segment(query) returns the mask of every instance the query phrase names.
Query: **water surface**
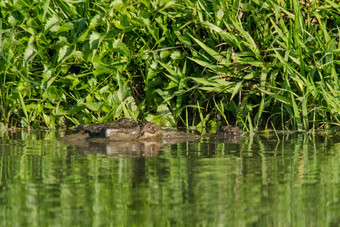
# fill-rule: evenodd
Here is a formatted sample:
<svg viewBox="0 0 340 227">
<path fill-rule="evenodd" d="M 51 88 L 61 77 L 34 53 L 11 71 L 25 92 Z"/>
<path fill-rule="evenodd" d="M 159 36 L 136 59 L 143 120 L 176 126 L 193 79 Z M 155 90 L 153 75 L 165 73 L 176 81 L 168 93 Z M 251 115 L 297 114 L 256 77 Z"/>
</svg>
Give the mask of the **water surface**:
<svg viewBox="0 0 340 227">
<path fill-rule="evenodd" d="M 112 149 L 104 146 L 90 147 L 73 147 L 58 141 L 56 132 L 21 132 L 17 133 L 1 132 L 0 137 L 0 226 L 7 226 L 165 226 L 175 225 L 200 226 L 337 226 L 340 222 L 340 138 L 334 135 L 321 136 L 301 134 L 289 134 L 277 136 L 244 136 L 239 142 L 207 140 L 166 145 L 152 153 L 136 151 L 132 149 L 121 148 L 109 153 Z"/>
</svg>

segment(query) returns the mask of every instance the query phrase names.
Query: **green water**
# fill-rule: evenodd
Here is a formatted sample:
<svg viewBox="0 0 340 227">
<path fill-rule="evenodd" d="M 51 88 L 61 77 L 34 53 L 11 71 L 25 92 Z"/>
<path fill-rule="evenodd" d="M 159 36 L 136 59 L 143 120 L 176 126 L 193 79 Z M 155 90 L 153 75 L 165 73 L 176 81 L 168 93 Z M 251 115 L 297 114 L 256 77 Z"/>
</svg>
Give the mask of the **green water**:
<svg viewBox="0 0 340 227">
<path fill-rule="evenodd" d="M 199 143 L 190 142 L 164 146 L 157 152 L 152 155 L 125 151 L 107 155 L 104 148 L 90 149 L 68 146 L 56 140 L 55 132 L 41 133 L 6 133 L 0 134 L 0 226 L 7 226 L 339 226 L 340 219 L 340 137 L 335 135 L 319 136 L 299 134 L 283 135 L 276 137 L 247 136 L 237 143 L 229 144 L 222 141 L 206 140 Z"/>
</svg>

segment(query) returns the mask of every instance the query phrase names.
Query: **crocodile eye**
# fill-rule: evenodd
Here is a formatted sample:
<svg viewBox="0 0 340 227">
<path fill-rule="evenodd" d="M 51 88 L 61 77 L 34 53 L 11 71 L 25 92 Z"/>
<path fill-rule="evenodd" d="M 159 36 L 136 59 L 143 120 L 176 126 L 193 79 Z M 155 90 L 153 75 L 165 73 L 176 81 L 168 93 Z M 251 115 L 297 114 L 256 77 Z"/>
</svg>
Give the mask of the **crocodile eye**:
<svg viewBox="0 0 340 227">
<path fill-rule="evenodd" d="M 155 125 L 150 125 L 152 126 L 148 127 L 147 131 L 150 132 L 155 132 L 157 130 L 157 126 Z"/>
</svg>

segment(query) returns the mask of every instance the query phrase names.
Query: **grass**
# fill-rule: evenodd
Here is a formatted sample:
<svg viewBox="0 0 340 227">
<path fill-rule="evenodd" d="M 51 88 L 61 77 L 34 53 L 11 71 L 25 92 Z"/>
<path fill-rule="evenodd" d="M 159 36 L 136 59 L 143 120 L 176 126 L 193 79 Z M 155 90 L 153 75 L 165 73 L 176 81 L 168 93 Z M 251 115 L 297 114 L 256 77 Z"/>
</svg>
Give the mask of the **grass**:
<svg viewBox="0 0 340 227">
<path fill-rule="evenodd" d="M 149 120 L 164 126 L 202 127 L 222 124 L 236 124 L 251 132 L 273 126 L 277 129 L 284 129 L 304 131 L 322 129 L 340 129 L 340 86 L 338 77 L 340 5 L 331 1 L 269 1 L 260 2 L 183 0 L 179 1 L 161 0 L 141 1 L 47 1 L 35 0 L 31 2 L 22 0 L 14 1 L 9 0 L 0 2 L 1 17 L 0 22 L 0 127 L 43 127 L 54 128 L 93 122 L 103 122 L 125 117 L 142 120 Z"/>
</svg>

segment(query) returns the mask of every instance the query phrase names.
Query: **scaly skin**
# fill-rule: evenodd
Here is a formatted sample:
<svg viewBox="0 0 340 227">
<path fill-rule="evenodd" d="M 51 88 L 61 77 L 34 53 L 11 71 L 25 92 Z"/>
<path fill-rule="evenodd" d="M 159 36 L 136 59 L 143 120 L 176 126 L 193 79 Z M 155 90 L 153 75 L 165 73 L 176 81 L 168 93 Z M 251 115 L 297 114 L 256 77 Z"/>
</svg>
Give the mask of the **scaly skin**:
<svg viewBox="0 0 340 227">
<path fill-rule="evenodd" d="M 65 136 L 62 140 L 70 144 L 79 144 L 86 142 L 102 143 L 124 141 L 158 141 L 162 143 L 172 143 L 198 140 L 200 137 L 199 135 L 175 131 L 173 130 L 163 130 L 153 123 L 149 122 L 138 122 L 125 118 L 124 118 L 117 121 L 104 123 L 92 124 L 82 124 L 78 126 L 75 134 Z M 226 139 L 233 137 L 240 136 L 243 132 L 236 126 L 225 126 L 216 134 L 216 138 L 221 139 Z"/>
<path fill-rule="evenodd" d="M 182 138 L 181 141 L 193 141 L 199 139 L 199 135 L 190 134 L 169 130 L 161 130 L 158 126 L 153 123 L 149 122 L 138 122 L 128 119 L 124 118 L 114 122 L 101 123 L 97 124 L 83 124 L 79 125 L 77 129 L 75 134 L 68 135 L 61 139 L 61 140 L 71 144 L 74 143 L 81 143 L 85 141 L 102 143 L 106 142 L 125 141 L 139 141 L 144 140 L 151 141 L 149 140 L 161 141 L 163 138 L 170 141 L 172 137 L 175 140 Z"/>
<path fill-rule="evenodd" d="M 219 138 L 222 139 L 226 137 L 237 136 L 241 136 L 242 134 L 242 130 L 240 130 L 237 126 L 227 125 L 229 126 L 224 126 L 218 131 L 216 135 L 218 139 Z"/>
</svg>

